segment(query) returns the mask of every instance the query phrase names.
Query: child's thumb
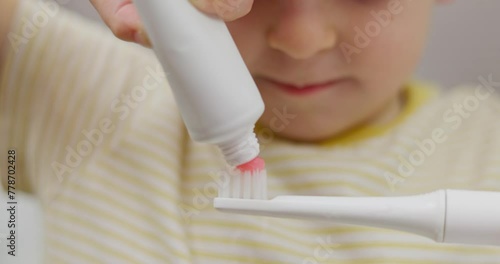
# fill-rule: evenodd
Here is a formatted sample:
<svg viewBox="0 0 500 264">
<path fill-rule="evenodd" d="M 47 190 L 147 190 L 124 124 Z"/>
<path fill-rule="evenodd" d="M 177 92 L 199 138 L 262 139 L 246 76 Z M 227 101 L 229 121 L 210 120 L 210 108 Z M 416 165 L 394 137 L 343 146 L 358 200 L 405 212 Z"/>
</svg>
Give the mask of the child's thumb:
<svg viewBox="0 0 500 264">
<path fill-rule="evenodd" d="M 202 11 L 209 14 L 217 15 L 222 19 L 226 21 L 231 21 L 239 18 L 249 13 L 252 7 L 254 0 L 189 0 L 192 4 Z"/>
</svg>

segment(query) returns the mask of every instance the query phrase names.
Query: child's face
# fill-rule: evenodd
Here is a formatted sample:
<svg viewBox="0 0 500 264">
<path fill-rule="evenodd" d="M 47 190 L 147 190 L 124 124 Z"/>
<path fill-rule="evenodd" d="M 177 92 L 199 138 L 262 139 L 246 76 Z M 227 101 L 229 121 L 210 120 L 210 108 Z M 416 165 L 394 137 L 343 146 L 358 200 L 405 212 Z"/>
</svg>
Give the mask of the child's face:
<svg viewBox="0 0 500 264">
<path fill-rule="evenodd" d="M 260 122 L 281 136 L 300 141 L 316 141 L 331 137 L 357 125 L 365 123 L 384 123 L 397 115 L 402 103 L 400 92 L 402 85 L 409 80 L 419 59 L 427 31 L 429 18 L 435 0 L 255 0 L 254 7 L 249 14 L 241 19 L 228 23 L 229 28 L 257 84 L 266 104 L 266 110 Z M 305 90 L 297 90 L 301 86 L 306 86 Z M 317 86 L 325 83 L 332 83 L 329 85 Z"/>
</svg>

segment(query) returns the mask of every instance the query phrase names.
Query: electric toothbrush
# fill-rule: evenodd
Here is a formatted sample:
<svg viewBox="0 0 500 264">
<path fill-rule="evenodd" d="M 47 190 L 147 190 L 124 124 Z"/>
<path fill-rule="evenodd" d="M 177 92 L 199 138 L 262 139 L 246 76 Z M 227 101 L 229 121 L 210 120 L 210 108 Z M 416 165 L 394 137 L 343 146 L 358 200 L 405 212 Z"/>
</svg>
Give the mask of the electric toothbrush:
<svg viewBox="0 0 500 264">
<path fill-rule="evenodd" d="M 278 196 L 270 200 L 235 199 L 227 198 L 214 198 L 214 208 L 224 212 L 265 216 L 314 220 L 324 220 L 339 223 L 360 225 L 392 229 L 413 233 L 430 238 L 438 242 L 451 243 L 493 245 L 500 246 L 500 192 L 453 190 L 440 190 L 430 193 L 411 196 L 389 197 L 333 197 L 311 196 Z"/>
</svg>

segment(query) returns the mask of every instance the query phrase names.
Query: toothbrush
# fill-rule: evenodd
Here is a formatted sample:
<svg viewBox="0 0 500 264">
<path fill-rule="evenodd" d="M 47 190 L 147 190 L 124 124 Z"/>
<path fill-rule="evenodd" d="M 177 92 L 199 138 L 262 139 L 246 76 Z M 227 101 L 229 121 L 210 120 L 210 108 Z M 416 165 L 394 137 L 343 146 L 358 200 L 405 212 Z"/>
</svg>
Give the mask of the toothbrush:
<svg viewBox="0 0 500 264">
<path fill-rule="evenodd" d="M 219 197 L 224 198 L 259 199 L 263 200 L 267 199 L 267 174 L 265 168 L 265 163 L 263 159 L 258 157 L 250 162 L 238 166 L 234 169 L 229 168 L 227 171 L 228 175 L 226 182 L 225 182 L 219 186 Z"/>
<path fill-rule="evenodd" d="M 228 198 L 267 199 L 265 162 L 258 156 L 260 151 L 258 142 L 253 127 L 264 111 L 264 104 L 256 85 L 240 54 L 224 21 L 203 13 L 195 8 L 188 0 L 133 0 L 152 43 L 153 49 L 165 72 L 179 110 L 191 138 L 195 141 L 217 145 L 229 166 L 229 179 L 220 191 L 220 196 Z"/>
<path fill-rule="evenodd" d="M 369 226 L 382 228 L 393 229 L 416 234 L 432 239 L 437 242 L 448 243 L 487 245 L 500 246 L 500 192 L 453 190 L 446 189 L 413 196 L 387 197 L 333 197 L 311 196 L 278 196 L 270 200 L 263 200 L 220 198 L 214 198 L 214 207 L 223 212 L 265 216 L 314 220 L 324 220 L 339 223 Z"/>
</svg>

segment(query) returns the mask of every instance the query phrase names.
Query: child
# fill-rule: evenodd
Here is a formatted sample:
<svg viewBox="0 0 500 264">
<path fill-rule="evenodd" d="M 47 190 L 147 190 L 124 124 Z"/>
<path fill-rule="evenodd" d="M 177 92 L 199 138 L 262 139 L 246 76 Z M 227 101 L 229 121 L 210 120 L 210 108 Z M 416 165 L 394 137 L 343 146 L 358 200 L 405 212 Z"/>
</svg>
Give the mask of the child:
<svg viewBox="0 0 500 264">
<path fill-rule="evenodd" d="M 19 187 L 33 192 L 42 200 L 45 213 L 47 263 L 500 263 L 500 248 L 485 246 L 439 244 L 420 236 L 396 231 L 335 223 L 234 215 L 217 212 L 212 206 L 224 162 L 214 147 L 192 142 L 186 133 L 161 68 L 150 50 L 118 41 L 98 27 L 64 10 L 56 2 L 21 0 L 18 4 L 3 50 L 0 96 L 2 139 L 0 147 L 3 155 L 15 148 Z M 227 5 L 209 4 L 200 8 L 229 20 L 228 26 L 262 94 L 267 108 L 256 129 L 268 173 L 269 195 L 380 196 L 412 195 L 445 188 L 500 191 L 500 125 L 496 121 L 500 106 L 495 90 L 500 84 L 488 73 L 479 77 L 477 86 L 443 94 L 431 86 L 410 80 L 422 50 L 434 1 L 362 0 L 351 1 L 323 0 L 254 0 L 239 4 L 229 0 Z M 94 4 L 115 34 L 124 39 L 149 45 L 130 1 L 94 0 Z"/>
</svg>

